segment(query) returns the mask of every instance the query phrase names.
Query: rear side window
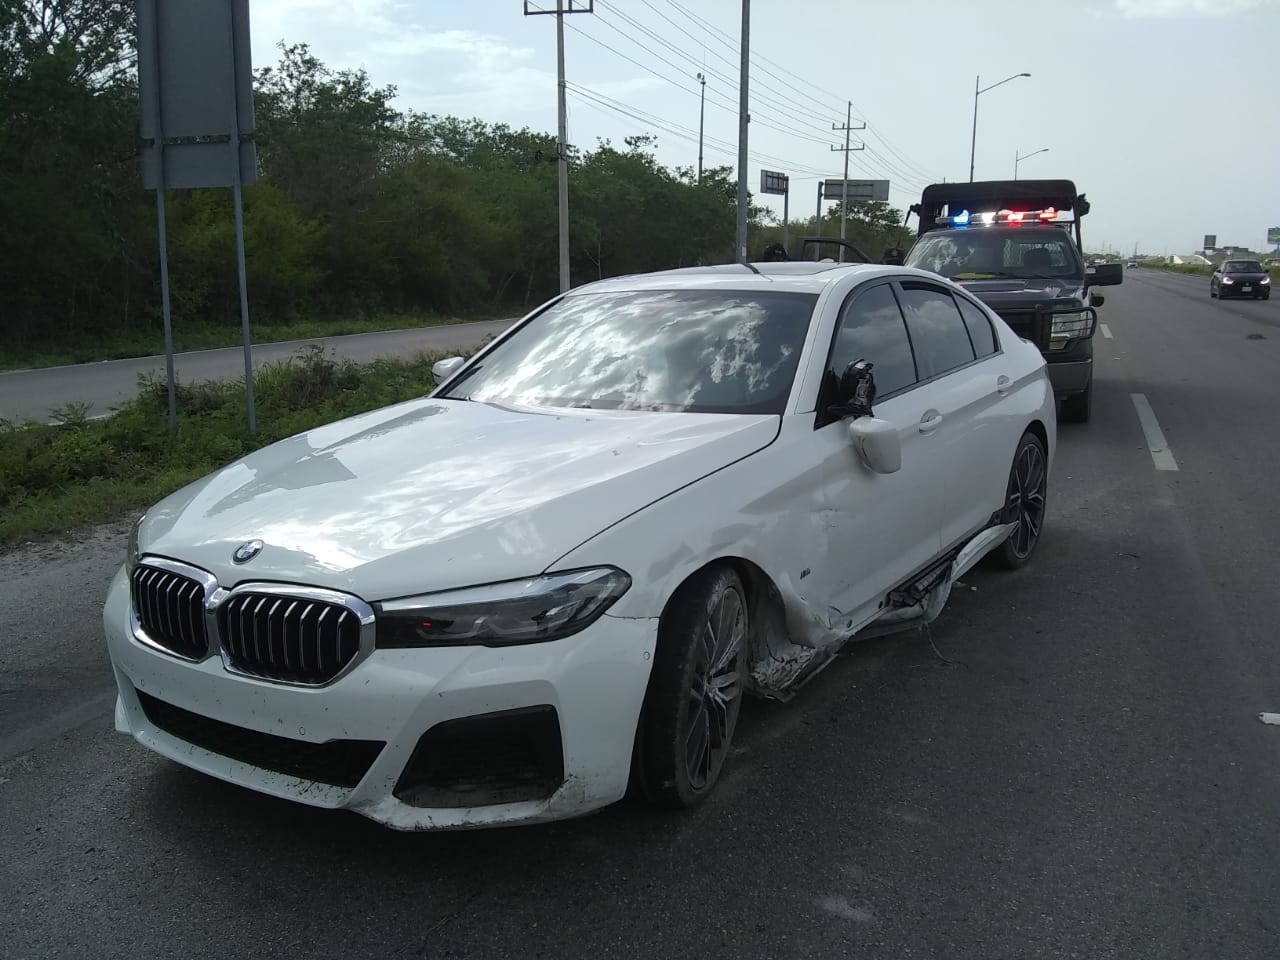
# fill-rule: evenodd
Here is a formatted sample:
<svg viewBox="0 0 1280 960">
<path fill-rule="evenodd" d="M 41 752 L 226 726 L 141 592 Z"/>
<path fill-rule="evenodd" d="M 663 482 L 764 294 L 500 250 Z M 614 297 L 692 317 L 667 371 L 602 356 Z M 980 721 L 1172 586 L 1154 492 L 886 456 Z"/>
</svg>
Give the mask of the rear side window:
<svg viewBox="0 0 1280 960">
<path fill-rule="evenodd" d="M 982 358 L 996 353 L 997 346 L 992 325 L 986 314 L 979 308 L 963 297 L 955 297 L 977 357 Z"/>
<path fill-rule="evenodd" d="M 838 378 L 850 363 L 862 359 L 873 362 L 877 395 L 882 397 L 902 390 L 917 382 L 917 374 L 910 341 L 900 308 L 889 284 L 880 284 L 859 294 L 846 305 L 837 332 L 828 373 Z"/>
<path fill-rule="evenodd" d="M 974 361 L 976 355 L 963 319 L 950 293 L 926 285 L 903 284 L 903 310 L 922 379 L 936 377 Z"/>
</svg>

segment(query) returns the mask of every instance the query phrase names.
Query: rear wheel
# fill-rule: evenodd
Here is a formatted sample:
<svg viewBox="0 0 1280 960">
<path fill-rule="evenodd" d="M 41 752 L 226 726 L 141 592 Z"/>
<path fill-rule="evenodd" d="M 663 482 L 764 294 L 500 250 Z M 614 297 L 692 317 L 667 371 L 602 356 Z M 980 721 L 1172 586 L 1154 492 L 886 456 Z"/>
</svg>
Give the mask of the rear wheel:
<svg viewBox="0 0 1280 960">
<path fill-rule="evenodd" d="M 1019 569 L 1030 560 L 1040 539 L 1045 515 L 1047 487 L 1047 459 L 1044 444 L 1035 434 L 1028 432 L 1022 437 L 1014 457 L 1007 488 L 1005 508 L 1002 515 L 1003 523 L 1017 523 L 1013 533 L 991 554 L 998 564 L 1007 569 Z"/>
<path fill-rule="evenodd" d="M 1088 385 L 1083 392 L 1067 396 L 1062 403 L 1062 417 L 1069 422 L 1078 423 L 1088 422 L 1091 416 L 1092 378 L 1090 378 Z"/>
<path fill-rule="evenodd" d="M 663 619 L 645 704 L 637 759 L 643 793 L 649 801 L 669 807 L 692 807 L 702 802 L 714 789 L 730 749 L 742 701 L 747 659 L 748 609 L 743 583 L 732 569 L 719 565 L 705 570 L 683 586 Z"/>
</svg>

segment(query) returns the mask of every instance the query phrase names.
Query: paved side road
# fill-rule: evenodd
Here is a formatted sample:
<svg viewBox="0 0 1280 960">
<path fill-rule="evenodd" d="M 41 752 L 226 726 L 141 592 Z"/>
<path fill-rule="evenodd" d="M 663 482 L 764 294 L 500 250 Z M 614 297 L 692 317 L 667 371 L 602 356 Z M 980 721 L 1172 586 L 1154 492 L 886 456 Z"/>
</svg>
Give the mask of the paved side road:
<svg viewBox="0 0 1280 960">
<path fill-rule="evenodd" d="M 16 422 L 49 420 L 51 412 L 70 403 L 88 403 L 91 415 L 104 414 L 136 393 L 138 375 L 151 373 L 164 377 L 165 358 L 161 356 L 0 373 L 0 418 Z M 333 350 L 341 358 L 363 361 L 386 356 L 410 356 L 421 351 L 463 350 L 478 346 L 487 336 L 502 332 L 514 321 L 502 320 L 409 329 L 258 345 L 253 350 L 255 368 L 263 363 L 284 359 L 312 343 Z M 175 358 L 176 375 L 183 381 L 235 378 L 244 374 L 243 348 L 234 347 L 177 354 Z"/>
<path fill-rule="evenodd" d="M 1180 294 L 1161 281 L 1125 280 L 1101 310 L 1113 337 L 1100 340 L 1093 422 L 1062 426 L 1044 542 L 1032 566 L 1013 574 L 975 569 L 930 632 L 853 645 L 787 705 L 752 702 L 743 710 L 739 745 L 716 795 L 700 810 L 671 816 L 628 804 L 560 825 L 443 835 L 394 834 L 353 815 L 322 812 L 234 788 L 163 760 L 111 731 L 111 680 L 98 625 L 105 584 L 121 560 L 126 525 L 108 526 L 76 543 L 35 545 L 0 559 L 0 959 L 177 957 L 208 960 L 451 958 L 886 958 L 954 960 L 1274 960 L 1280 956 L 1280 728 L 1259 723 L 1258 712 L 1280 712 L 1280 660 L 1277 651 L 1280 434 L 1258 424 L 1280 402 L 1280 332 L 1236 308 Z M 1159 429 L 1176 468 L 1157 456 L 1138 409 Z"/>
</svg>

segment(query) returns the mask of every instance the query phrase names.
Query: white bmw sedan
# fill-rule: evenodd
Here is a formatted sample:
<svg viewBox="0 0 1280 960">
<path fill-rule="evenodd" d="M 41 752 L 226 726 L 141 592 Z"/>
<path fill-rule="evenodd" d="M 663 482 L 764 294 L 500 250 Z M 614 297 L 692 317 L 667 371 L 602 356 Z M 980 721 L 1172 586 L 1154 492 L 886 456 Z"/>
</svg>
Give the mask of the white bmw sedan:
<svg viewBox="0 0 1280 960">
<path fill-rule="evenodd" d="M 784 263 L 690 269 L 590 283 L 544 305 L 470 359 L 437 363 L 438 388 L 427 397 L 331 424 L 267 447 L 173 494 L 142 517 L 105 604 L 104 627 L 118 687 L 115 727 L 166 757 L 232 783 L 315 806 L 350 809 L 398 829 L 442 829 L 549 820 L 582 814 L 621 799 L 630 787 L 657 803 L 690 807 L 710 794 L 728 756 L 744 694 L 788 697 L 852 638 L 914 628 L 939 616 L 954 581 L 986 555 L 1014 568 L 1031 558 L 1041 533 L 1056 434 L 1054 401 L 1041 354 L 959 286 L 909 267 Z"/>
</svg>

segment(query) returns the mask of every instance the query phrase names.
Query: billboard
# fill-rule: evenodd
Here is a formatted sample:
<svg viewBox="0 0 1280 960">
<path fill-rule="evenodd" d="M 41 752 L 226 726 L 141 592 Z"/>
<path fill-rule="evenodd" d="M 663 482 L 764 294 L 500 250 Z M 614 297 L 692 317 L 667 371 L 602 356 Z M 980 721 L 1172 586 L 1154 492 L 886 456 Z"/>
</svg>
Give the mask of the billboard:
<svg viewBox="0 0 1280 960">
<path fill-rule="evenodd" d="M 766 170 L 761 170 L 761 182 L 760 193 L 765 194 L 786 195 L 789 187 L 789 177 L 784 173 Z"/>
<path fill-rule="evenodd" d="M 1267 243 L 1270 244 L 1280 245 L 1280 226 L 1277 226 L 1268 228 L 1267 235 Z"/>
<path fill-rule="evenodd" d="M 838 201 L 845 197 L 850 201 L 888 201 L 890 180 L 872 180 L 868 181 L 856 180 L 836 180 L 823 181 L 823 198 Z"/>
<path fill-rule="evenodd" d="M 1204 243 L 1202 249 L 1206 251 L 1213 250 L 1217 248 L 1216 239 L 1216 235 L 1212 234 L 1206 234 L 1204 237 Z"/>
</svg>

